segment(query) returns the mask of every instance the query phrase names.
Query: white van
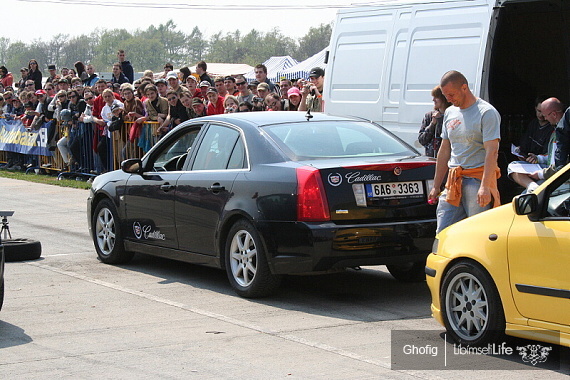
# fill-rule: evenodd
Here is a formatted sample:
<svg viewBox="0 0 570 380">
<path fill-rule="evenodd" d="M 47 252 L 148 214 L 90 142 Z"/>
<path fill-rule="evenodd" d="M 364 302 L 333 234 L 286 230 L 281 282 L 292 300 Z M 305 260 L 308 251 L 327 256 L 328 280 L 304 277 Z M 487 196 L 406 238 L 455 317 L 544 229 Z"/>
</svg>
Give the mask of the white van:
<svg viewBox="0 0 570 380">
<path fill-rule="evenodd" d="M 533 101 L 539 95 L 555 96 L 567 104 L 569 99 L 570 63 L 570 1 L 558 0 L 543 1 L 521 0 L 473 0 L 421 1 L 400 0 L 380 2 L 374 5 L 339 10 L 332 34 L 324 87 L 325 109 L 327 113 L 358 116 L 378 122 L 423 152 L 417 140 L 420 124 L 424 114 L 433 108 L 431 90 L 448 70 L 458 70 L 466 76 L 475 95 L 487 100 L 497 108 L 502 116 L 502 148 L 516 141 L 534 114 Z"/>
</svg>

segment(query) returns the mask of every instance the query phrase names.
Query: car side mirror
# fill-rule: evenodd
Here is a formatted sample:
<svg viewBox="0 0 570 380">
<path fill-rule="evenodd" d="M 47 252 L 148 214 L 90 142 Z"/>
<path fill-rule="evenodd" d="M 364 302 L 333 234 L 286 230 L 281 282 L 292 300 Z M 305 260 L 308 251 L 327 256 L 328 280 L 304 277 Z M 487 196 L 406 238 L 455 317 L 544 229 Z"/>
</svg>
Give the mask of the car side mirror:
<svg viewBox="0 0 570 380">
<path fill-rule="evenodd" d="M 121 168 L 124 172 L 132 174 L 137 174 L 142 175 L 143 171 L 143 169 L 142 160 L 138 158 L 132 158 L 134 159 L 130 159 L 124 160 L 121 164 Z"/>
<path fill-rule="evenodd" d="M 538 210 L 538 198 L 536 194 L 532 193 L 525 194 L 519 195 L 514 198 L 513 203 L 514 210 L 517 215 L 528 215 L 534 213 Z"/>
</svg>

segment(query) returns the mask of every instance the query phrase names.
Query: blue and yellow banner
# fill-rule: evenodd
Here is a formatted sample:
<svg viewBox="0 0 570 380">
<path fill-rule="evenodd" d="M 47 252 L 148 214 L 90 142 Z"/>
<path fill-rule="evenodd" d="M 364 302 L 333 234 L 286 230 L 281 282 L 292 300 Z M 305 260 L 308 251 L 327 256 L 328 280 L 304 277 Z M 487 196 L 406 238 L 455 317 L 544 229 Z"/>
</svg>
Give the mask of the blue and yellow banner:
<svg viewBox="0 0 570 380">
<path fill-rule="evenodd" d="M 12 120 L 0 119 L 0 151 L 8 151 L 25 154 L 34 155 L 52 156 L 52 152 L 48 148 L 48 143 L 47 139 L 49 123 L 44 123 L 39 130 L 31 130 L 27 129 L 20 120 Z"/>
</svg>

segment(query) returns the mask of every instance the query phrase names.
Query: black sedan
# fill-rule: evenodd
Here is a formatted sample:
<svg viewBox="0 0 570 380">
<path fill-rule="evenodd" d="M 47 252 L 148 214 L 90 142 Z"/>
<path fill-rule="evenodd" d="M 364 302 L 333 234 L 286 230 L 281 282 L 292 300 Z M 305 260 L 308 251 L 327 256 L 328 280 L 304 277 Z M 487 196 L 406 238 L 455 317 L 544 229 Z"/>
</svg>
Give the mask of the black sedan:
<svg viewBox="0 0 570 380">
<path fill-rule="evenodd" d="M 376 124 L 356 119 L 315 114 L 308 117 L 302 112 L 251 112 L 205 117 L 185 122 L 170 132 L 141 159 L 130 159 L 123 162 L 122 169 L 99 176 L 92 184 L 87 211 L 90 231 L 100 260 L 105 263 L 126 263 L 137 252 L 225 269 L 232 286 L 240 296 L 257 297 L 271 294 L 279 286 L 282 275 L 327 271 L 366 265 L 386 265 L 396 279 L 412 281 L 424 279 L 425 258 L 430 251 L 435 233 L 435 207 L 426 202 L 436 162 L 425 157 Z"/>
</svg>

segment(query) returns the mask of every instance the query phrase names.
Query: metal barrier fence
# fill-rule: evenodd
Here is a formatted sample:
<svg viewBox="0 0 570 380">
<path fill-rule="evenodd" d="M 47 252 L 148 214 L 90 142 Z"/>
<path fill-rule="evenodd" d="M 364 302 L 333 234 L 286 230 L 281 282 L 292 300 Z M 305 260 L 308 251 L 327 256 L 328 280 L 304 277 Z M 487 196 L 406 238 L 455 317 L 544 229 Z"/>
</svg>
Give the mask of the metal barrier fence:
<svg viewBox="0 0 570 380">
<path fill-rule="evenodd" d="M 67 144 L 72 152 L 75 162 L 74 166 L 68 167 L 56 146 L 52 143 L 51 156 L 44 155 L 36 156 L 27 155 L 25 161 L 34 164 L 27 170 L 40 169 L 52 171 L 81 173 L 88 174 L 96 174 L 119 169 L 122 161 L 131 158 L 140 158 L 157 143 L 160 137 L 158 132 L 159 122 L 147 122 L 143 124 L 136 124 L 132 122 L 125 122 L 120 130 L 107 133 L 107 136 L 101 136 L 98 129 L 94 131 L 94 124 L 78 122 L 75 127 L 69 130 Z M 0 150 L 0 163 L 8 163 L 10 152 Z M 54 138 L 54 142 L 58 142 L 62 137 L 59 124 L 55 127 L 58 135 Z"/>
</svg>

